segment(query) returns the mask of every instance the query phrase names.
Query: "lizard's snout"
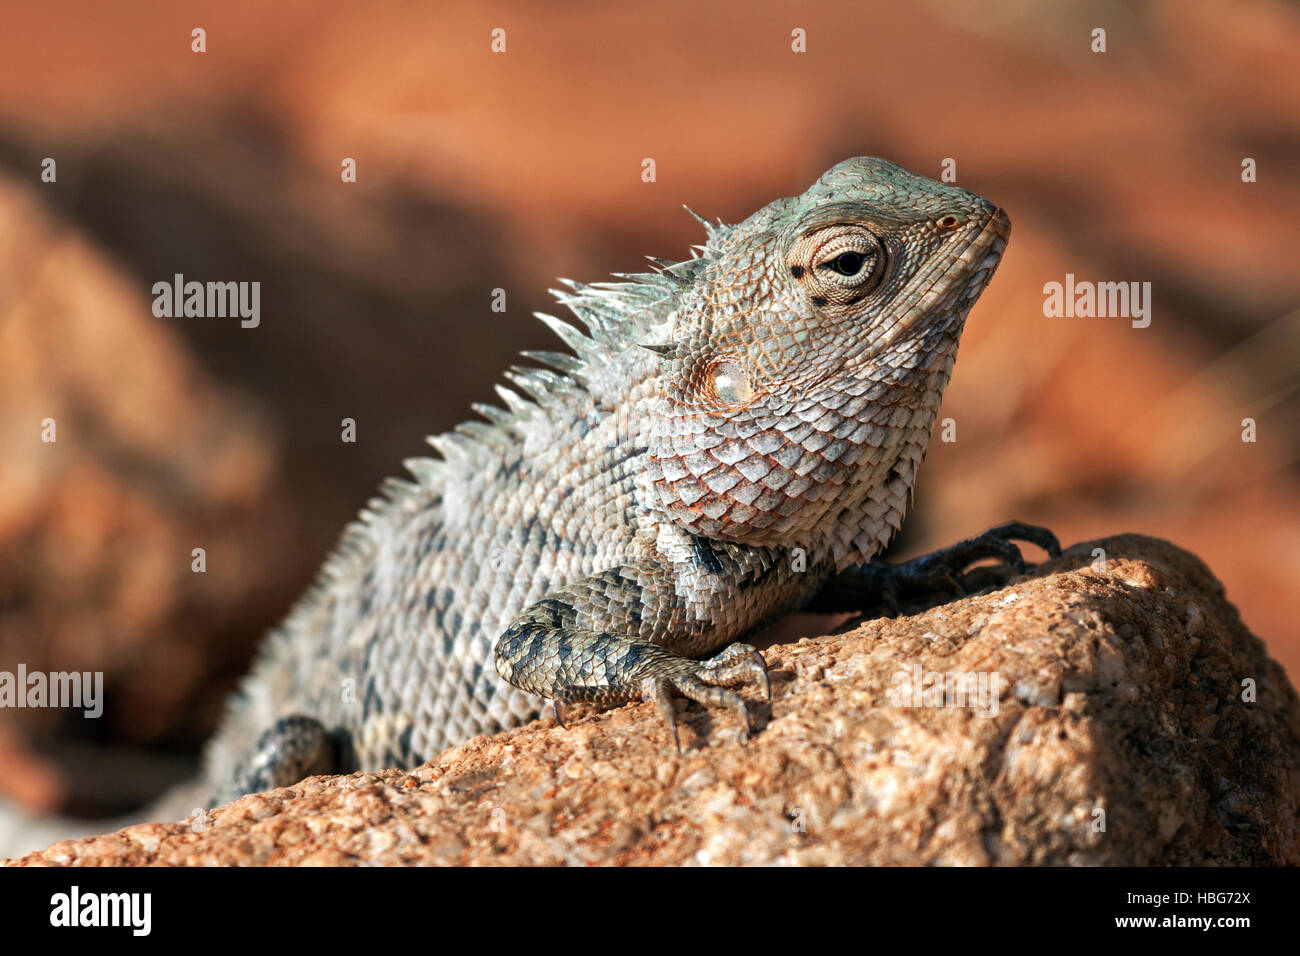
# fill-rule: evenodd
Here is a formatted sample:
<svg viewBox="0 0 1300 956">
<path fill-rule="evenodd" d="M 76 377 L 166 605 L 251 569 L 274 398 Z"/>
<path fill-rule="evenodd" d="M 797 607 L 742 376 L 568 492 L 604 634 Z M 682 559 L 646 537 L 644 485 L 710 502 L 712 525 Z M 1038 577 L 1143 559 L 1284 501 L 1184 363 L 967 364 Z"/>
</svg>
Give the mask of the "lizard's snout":
<svg viewBox="0 0 1300 956">
<path fill-rule="evenodd" d="M 1004 241 L 1008 240 L 1011 232 L 1011 223 L 1010 218 L 1006 211 L 999 207 L 995 207 L 991 215 L 990 224 L 995 231 L 998 237 Z"/>
</svg>

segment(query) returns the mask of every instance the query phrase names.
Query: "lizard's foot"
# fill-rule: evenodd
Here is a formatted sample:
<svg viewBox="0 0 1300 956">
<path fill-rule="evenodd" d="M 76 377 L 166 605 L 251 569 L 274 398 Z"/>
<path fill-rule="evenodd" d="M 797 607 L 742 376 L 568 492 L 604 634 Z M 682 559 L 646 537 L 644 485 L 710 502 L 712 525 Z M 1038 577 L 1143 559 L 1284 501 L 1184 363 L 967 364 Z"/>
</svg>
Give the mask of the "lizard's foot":
<svg viewBox="0 0 1300 956">
<path fill-rule="evenodd" d="M 292 715 L 278 720 L 262 734 L 254 748 L 239 765 L 230 784 L 213 799 L 212 806 L 227 802 L 244 794 L 260 792 L 290 785 L 310 776 L 337 771 L 338 762 L 333 739 L 324 726 L 316 719 L 302 715 Z"/>
<path fill-rule="evenodd" d="M 712 658 L 702 661 L 681 658 L 672 673 L 643 678 L 642 683 L 642 698 L 655 700 L 661 715 L 668 725 L 677 751 L 681 752 L 680 739 L 670 691 L 675 690 L 682 695 L 701 704 L 730 707 L 741 720 L 740 740 L 747 741 L 752 733 L 752 722 L 744 697 L 728 688 L 752 680 L 761 688 L 764 700 L 771 699 L 770 683 L 765 662 L 759 652 L 749 644 L 731 644 Z"/>
<path fill-rule="evenodd" d="M 671 695 L 673 691 L 701 704 L 727 707 L 735 712 L 741 720 L 740 740 L 747 741 L 752 733 L 752 723 L 744 698 L 729 687 L 751 681 L 758 685 L 765 700 L 770 700 L 771 690 L 765 662 L 759 652 L 749 644 L 731 644 L 714 657 L 701 661 L 679 656 L 652 645 L 641 645 L 635 652 L 642 661 L 633 683 L 618 684 L 607 687 L 569 686 L 560 691 L 552 700 L 556 721 L 563 729 L 567 704 L 580 702 L 607 705 L 636 700 L 654 700 L 670 731 L 677 750 L 682 751 Z"/>
<path fill-rule="evenodd" d="M 1038 545 L 1053 558 L 1061 556 L 1061 547 L 1056 537 L 1049 529 L 1019 522 L 1008 522 L 950 546 L 898 565 L 884 565 L 880 582 L 881 601 L 894 617 L 900 613 L 899 599 L 904 589 L 942 590 L 962 596 L 970 591 L 962 573 L 975 562 L 990 558 L 997 559 L 1017 574 L 1024 574 L 1026 566 L 1022 553 L 1014 541 L 1024 541 Z"/>
<path fill-rule="evenodd" d="M 730 707 L 742 720 L 741 739 L 747 739 L 752 729 L 743 697 L 727 688 L 752 679 L 770 699 L 770 687 L 763 658 L 750 645 L 732 644 L 705 661 L 682 655 L 721 645 L 710 619 L 690 620 L 675 579 L 668 571 L 627 566 L 609 569 L 572 582 L 525 609 L 506 629 L 495 646 L 494 659 L 498 674 L 508 683 L 527 692 L 552 699 L 557 722 L 563 726 L 565 705 L 578 702 L 608 705 L 643 699 L 655 699 L 681 749 L 670 699 L 673 690 L 697 702 Z M 687 619 L 670 634 L 665 634 L 661 623 L 672 615 Z M 671 641 L 664 647 L 649 637 Z"/>
</svg>

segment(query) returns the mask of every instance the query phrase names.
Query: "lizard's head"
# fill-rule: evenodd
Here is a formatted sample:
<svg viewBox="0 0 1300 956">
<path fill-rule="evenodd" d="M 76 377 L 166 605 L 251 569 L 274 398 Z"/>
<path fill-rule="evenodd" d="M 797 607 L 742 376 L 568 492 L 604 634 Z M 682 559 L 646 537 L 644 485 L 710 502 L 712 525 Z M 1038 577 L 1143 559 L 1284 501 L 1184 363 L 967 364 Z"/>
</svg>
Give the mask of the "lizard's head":
<svg viewBox="0 0 1300 956">
<path fill-rule="evenodd" d="M 756 544 L 803 544 L 813 529 L 830 530 L 838 557 L 855 547 L 861 557 L 878 550 L 881 533 L 864 525 L 863 507 L 896 528 L 954 359 L 965 315 L 993 273 L 1009 235 L 1009 220 L 1001 210 L 969 191 L 920 177 L 880 158 L 854 158 L 832 167 L 801 196 L 776 201 L 736 226 L 714 226 L 699 259 L 689 264 L 690 283 L 677 294 L 671 345 L 661 381 L 662 402 L 651 431 L 652 475 L 660 501 L 680 523 L 697 533 Z M 883 487 L 890 500 L 871 503 Z"/>
</svg>

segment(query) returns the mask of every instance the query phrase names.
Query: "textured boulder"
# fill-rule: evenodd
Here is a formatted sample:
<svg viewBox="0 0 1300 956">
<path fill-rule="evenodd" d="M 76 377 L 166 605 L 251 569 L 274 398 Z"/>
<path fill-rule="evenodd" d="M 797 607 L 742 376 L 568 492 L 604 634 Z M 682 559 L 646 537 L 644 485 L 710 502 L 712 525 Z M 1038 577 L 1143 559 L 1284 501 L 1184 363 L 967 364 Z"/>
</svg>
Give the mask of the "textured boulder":
<svg viewBox="0 0 1300 956">
<path fill-rule="evenodd" d="M 759 731 L 748 745 L 737 742 L 734 716 L 679 704 L 684 754 L 677 755 L 651 703 L 578 718 L 566 731 L 547 722 L 468 742 L 414 771 L 312 778 L 293 787 L 243 798 L 196 821 L 132 827 L 113 835 L 61 843 L 16 862 L 31 864 L 395 864 L 399 863 L 838 864 L 1275 864 L 1299 862 L 1300 699 L 1258 639 L 1246 630 L 1215 579 L 1197 559 L 1158 539 L 1124 536 L 1078 545 L 1009 586 L 895 620 L 872 620 L 849 632 L 768 648 L 774 703 L 754 706 Z"/>
</svg>

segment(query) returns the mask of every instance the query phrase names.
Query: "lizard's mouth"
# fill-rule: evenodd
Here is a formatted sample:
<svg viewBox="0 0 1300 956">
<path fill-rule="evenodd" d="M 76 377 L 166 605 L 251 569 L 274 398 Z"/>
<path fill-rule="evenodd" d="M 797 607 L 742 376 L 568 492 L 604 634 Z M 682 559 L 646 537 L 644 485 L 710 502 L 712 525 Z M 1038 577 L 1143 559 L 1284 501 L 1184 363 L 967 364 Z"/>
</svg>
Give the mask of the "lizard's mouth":
<svg viewBox="0 0 1300 956">
<path fill-rule="evenodd" d="M 940 309 L 950 313 L 944 324 L 963 316 L 982 292 L 996 268 L 1006 247 L 1011 227 L 1009 216 L 1000 208 L 995 208 L 952 261 L 935 276 L 921 278 L 924 289 L 910 306 L 886 328 L 881 329 L 872 347 L 854 357 L 847 367 L 852 368 L 868 363 L 891 348 L 914 327 Z"/>
</svg>

